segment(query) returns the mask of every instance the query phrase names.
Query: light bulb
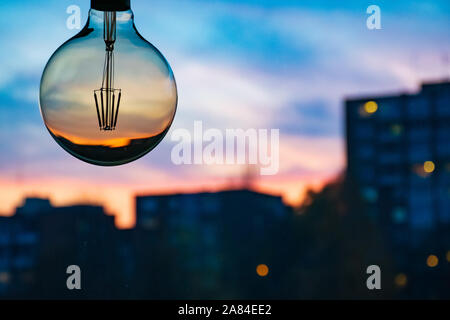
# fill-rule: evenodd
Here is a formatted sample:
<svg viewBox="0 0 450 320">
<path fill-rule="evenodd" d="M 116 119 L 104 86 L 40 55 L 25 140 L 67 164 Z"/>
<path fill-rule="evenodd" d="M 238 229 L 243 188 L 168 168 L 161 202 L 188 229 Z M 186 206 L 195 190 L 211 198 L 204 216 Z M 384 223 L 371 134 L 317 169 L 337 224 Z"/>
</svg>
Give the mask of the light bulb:
<svg viewBox="0 0 450 320">
<path fill-rule="evenodd" d="M 174 118 L 177 104 L 177 92 L 175 80 L 169 64 L 160 52 L 140 35 L 135 27 L 129 0 L 91 0 L 91 8 L 86 26 L 75 36 L 59 47 L 49 60 L 43 72 L 40 87 L 40 108 L 46 127 L 58 144 L 75 157 L 92 164 L 108 166 L 124 164 L 139 158 L 149 152 L 161 141 L 168 130 Z"/>
</svg>

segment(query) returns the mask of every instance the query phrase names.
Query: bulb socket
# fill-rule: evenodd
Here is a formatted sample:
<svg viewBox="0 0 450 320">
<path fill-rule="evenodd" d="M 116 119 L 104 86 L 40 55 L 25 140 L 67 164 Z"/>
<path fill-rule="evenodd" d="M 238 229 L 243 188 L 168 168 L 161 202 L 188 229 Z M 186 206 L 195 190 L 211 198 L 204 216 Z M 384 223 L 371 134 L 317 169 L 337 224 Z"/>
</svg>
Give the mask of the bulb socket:
<svg viewBox="0 0 450 320">
<path fill-rule="evenodd" d="M 96 10 L 103 11 L 125 11 L 130 10 L 130 0 L 91 0 L 91 8 Z"/>
</svg>

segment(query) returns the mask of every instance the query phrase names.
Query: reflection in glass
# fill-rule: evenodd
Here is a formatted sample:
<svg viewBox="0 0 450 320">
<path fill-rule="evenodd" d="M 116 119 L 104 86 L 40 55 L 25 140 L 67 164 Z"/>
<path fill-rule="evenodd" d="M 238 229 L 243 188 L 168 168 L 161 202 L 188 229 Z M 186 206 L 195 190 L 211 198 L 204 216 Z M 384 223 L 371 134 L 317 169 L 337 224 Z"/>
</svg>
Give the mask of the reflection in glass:
<svg viewBox="0 0 450 320">
<path fill-rule="evenodd" d="M 177 93 L 175 81 L 171 68 L 160 52 L 152 45 L 141 37 L 134 27 L 132 11 L 102 11 L 91 9 L 87 24 L 80 33 L 62 45 L 53 55 L 47 64 L 42 77 L 40 91 L 40 106 L 45 123 L 53 138 L 67 151 L 76 157 L 87 162 L 99 165 L 118 165 L 132 161 L 142 156 L 154 148 L 162 139 L 170 127 L 176 111 Z"/>
</svg>

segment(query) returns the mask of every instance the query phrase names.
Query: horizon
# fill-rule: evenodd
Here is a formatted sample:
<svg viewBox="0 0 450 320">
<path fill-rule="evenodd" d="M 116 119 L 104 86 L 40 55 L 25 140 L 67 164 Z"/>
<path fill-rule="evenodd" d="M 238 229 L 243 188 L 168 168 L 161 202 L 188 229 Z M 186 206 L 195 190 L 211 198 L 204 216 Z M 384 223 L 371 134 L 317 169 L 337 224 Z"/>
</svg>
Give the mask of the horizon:
<svg viewBox="0 0 450 320">
<path fill-rule="evenodd" d="M 270 194 L 255 190 L 250 187 L 229 185 L 229 187 L 212 191 L 201 190 L 197 192 L 193 192 L 173 191 L 165 193 L 135 193 L 132 198 L 134 202 L 134 209 L 132 214 L 134 215 L 134 221 L 136 221 L 136 204 L 135 202 L 137 198 L 154 197 L 166 197 L 175 196 L 194 195 L 215 194 L 227 192 L 245 192 L 245 191 L 262 195 L 280 198 L 284 206 L 294 208 L 283 201 L 282 195 Z M 103 214 L 110 216 L 116 216 L 115 214 L 107 211 L 104 206 L 100 203 L 82 202 L 82 199 L 78 202 L 70 203 L 63 205 L 57 205 L 53 204 L 50 198 L 30 194 L 25 196 L 17 205 L 11 215 L 4 215 L 0 213 L 0 217 L 14 217 L 17 213 L 17 209 L 25 206 L 27 200 L 41 200 L 48 201 L 52 208 L 60 208 L 82 206 L 102 207 Z M 125 230 L 135 228 L 137 224 L 129 225 L 124 227 L 117 223 L 116 218 L 114 222 L 116 228 Z"/>
</svg>

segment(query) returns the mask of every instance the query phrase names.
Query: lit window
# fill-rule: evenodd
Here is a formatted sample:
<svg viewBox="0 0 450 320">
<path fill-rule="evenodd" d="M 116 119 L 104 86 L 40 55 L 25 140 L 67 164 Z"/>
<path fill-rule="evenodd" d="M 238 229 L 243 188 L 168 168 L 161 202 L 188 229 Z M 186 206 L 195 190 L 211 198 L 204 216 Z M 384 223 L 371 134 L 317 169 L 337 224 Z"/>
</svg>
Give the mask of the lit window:
<svg viewBox="0 0 450 320">
<path fill-rule="evenodd" d="M 10 274 L 7 272 L 0 272 L 0 283 L 5 284 L 9 282 L 10 280 Z"/>
<path fill-rule="evenodd" d="M 392 213 L 392 217 L 395 223 L 401 223 L 405 222 L 406 218 L 406 213 L 404 208 L 398 207 L 394 209 Z"/>
<path fill-rule="evenodd" d="M 362 194 L 365 200 L 372 203 L 377 201 L 378 197 L 378 193 L 376 189 L 369 187 L 362 189 Z"/>
<path fill-rule="evenodd" d="M 432 173 L 435 169 L 435 165 L 433 161 L 425 161 L 423 167 L 424 171 L 427 173 Z"/>
<path fill-rule="evenodd" d="M 369 101 L 364 104 L 364 110 L 369 114 L 375 113 L 377 111 L 378 107 L 377 103 L 374 101 Z"/>
<path fill-rule="evenodd" d="M 398 124 L 395 124 L 391 126 L 391 132 L 394 136 L 398 136 L 402 134 L 403 130 L 403 126 Z"/>
<path fill-rule="evenodd" d="M 426 262 L 427 262 L 427 266 L 430 267 L 435 267 L 437 266 L 439 261 L 436 255 L 429 255 Z"/>
<path fill-rule="evenodd" d="M 405 274 L 401 273 L 400 273 L 395 277 L 394 281 L 397 287 L 402 287 L 406 286 L 407 282 L 407 276 Z"/>
<path fill-rule="evenodd" d="M 256 269 L 257 274 L 262 277 L 264 277 L 268 275 L 269 271 L 269 269 L 267 265 L 263 264 L 259 264 Z"/>
</svg>

